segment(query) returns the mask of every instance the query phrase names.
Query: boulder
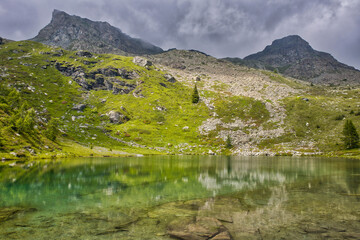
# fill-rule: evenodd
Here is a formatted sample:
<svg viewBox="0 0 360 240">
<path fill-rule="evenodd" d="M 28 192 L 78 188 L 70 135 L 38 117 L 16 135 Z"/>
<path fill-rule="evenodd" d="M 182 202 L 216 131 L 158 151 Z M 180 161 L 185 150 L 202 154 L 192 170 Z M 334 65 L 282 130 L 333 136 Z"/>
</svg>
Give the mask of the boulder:
<svg viewBox="0 0 360 240">
<path fill-rule="evenodd" d="M 201 81 L 201 80 L 200 76 L 195 76 L 194 79 L 196 81 Z"/>
<path fill-rule="evenodd" d="M 135 64 L 142 67 L 148 67 L 153 65 L 152 62 L 144 58 L 136 56 L 135 58 L 134 56 L 133 63 Z"/>
<path fill-rule="evenodd" d="M 0 36 L 0 45 L 3 44 L 3 40 Z"/>
<path fill-rule="evenodd" d="M 128 117 L 117 111 L 111 111 L 107 113 L 107 115 L 109 118 L 111 123 L 120 124 L 127 122 L 129 119 Z"/>
<path fill-rule="evenodd" d="M 85 109 L 87 105 L 85 104 L 77 104 L 73 106 L 72 110 L 83 111 Z"/>
<path fill-rule="evenodd" d="M 166 111 L 168 110 L 164 107 L 160 106 L 156 106 L 155 109 L 159 111 Z"/>
<path fill-rule="evenodd" d="M 173 76 L 169 74 L 165 74 L 164 77 L 168 82 L 175 83 L 176 81 L 176 80 Z"/>
</svg>

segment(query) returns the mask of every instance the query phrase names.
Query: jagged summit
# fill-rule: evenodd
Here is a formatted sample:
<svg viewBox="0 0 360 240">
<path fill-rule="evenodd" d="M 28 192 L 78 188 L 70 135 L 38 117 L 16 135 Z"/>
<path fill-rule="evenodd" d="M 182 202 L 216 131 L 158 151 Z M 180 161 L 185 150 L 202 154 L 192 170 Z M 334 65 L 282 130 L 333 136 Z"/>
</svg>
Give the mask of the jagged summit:
<svg viewBox="0 0 360 240">
<path fill-rule="evenodd" d="M 47 26 L 43 28 L 35 38 L 31 39 L 32 40 L 49 45 L 62 47 L 69 50 L 86 50 L 98 53 L 111 53 L 127 55 L 128 54 L 135 54 L 139 55 L 146 54 L 154 54 L 163 52 L 162 49 L 140 39 L 133 38 L 127 35 L 117 28 L 112 26 L 106 22 L 95 22 L 88 19 L 73 15 L 70 15 L 63 11 L 55 9 L 52 14 L 52 20 Z"/>
<path fill-rule="evenodd" d="M 341 85 L 346 84 L 360 84 L 360 72 L 354 68 L 339 62 L 332 56 L 328 53 L 317 51 L 312 48 L 309 43 L 297 35 L 291 35 L 289 36 L 275 40 L 262 51 L 248 56 L 243 59 L 235 58 L 227 58 L 227 60 L 243 65 L 255 68 L 271 70 L 271 71 L 275 70 L 285 75 L 299 79 L 321 84 Z"/>
<path fill-rule="evenodd" d="M 271 54 L 280 54 L 292 58 L 297 57 L 295 58 L 300 58 L 304 57 L 308 54 L 312 54 L 314 53 L 314 49 L 309 45 L 309 43 L 302 39 L 300 36 L 296 35 L 293 35 L 282 38 L 283 39 L 274 40 L 271 45 L 266 46 L 264 50 L 261 52 L 254 54 L 248 56 L 243 59 L 246 60 L 250 60 L 254 59 L 256 60 L 261 56 L 265 56 Z"/>
</svg>

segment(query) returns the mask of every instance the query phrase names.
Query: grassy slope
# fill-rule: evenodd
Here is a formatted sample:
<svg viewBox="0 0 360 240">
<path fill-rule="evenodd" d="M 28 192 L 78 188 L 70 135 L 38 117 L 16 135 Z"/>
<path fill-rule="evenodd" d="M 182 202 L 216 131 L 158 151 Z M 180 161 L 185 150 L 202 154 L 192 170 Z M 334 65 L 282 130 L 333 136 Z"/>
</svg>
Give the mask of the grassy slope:
<svg viewBox="0 0 360 240">
<path fill-rule="evenodd" d="M 74 152 L 83 155 L 84 151 L 79 146 L 99 146 L 112 150 L 119 150 L 132 153 L 164 153 L 171 152 L 177 145 L 185 143 L 192 145 L 200 145 L 201 141 L 197 132 L 197 128 L 208 115 L 207 107 L 202 103 L 198 104 L 191 104 L 191 94 L 192 90 L 178 83 L 170 83 L 163 77 L 164 73 L 152 67 L 148 69 L 132 64 L 132 58 L 113 55 L 98 55 L 91 59 L 86 58 L 87 61 L 96 61 L 96 64 L 88 65 L 83 64 L 84 58 L 78 57 L 72 52 L 65 51 L 62 57 L 54 56 L 59 49 L 52 48 L 33 42 L 24 41 L 11 43 L 1 46 L 0 50 L 2 74 L 1 83 L 10 90 L 16 88 L 20 93 L 21 101 L 27 101 L 37 112 L 37 123 L 42 126 L 30 134 L 18 133 L 10 128 L 5 129 L 9 124 L 9 114 L 2 113 L 2 132 L 2 155 L 9 155 L 5 153 L 22 151 L 24 146 L 29 146 L 37 152 L 46 152 L 44 145 L 49 146 L 50 150 L 55 152 L 63 148 L 70 152 Z M 137 80 L 143 82 L 138 86 L 145 98 L 135 98 L 132 94 L 116 95 L 107 90 L 93 91 L 84 91 L 69 77 L 63 76 L 51 63 L 55 61 L 81 67 L 87 72 L 102 68 L 112 67 L 135 71 L 140 75 L 140 79 L 132 80 L 126 80 L 132 83 Z M 43 134 L 46 127 L 46 121 L 52 117 L 60 118 L 61 123 L 59 128 L 66 134 L 55 143 L 48 140 Z M 110 124 L 106 113 L 112 110 L 117 110 L 128 116 L 131 120 L 124 124 Z M 103 131 L 127 142 L 134 142 L 147 147 L 143 148 L 132 147 L 111 139 Z M 89 106 L 82 112 L 72 110 L 73 104 L 84 103 Z M 72 149 L 66 147 L 61 139 L 73 140 L 79 144 Z M 156 107 L 167 108 L 163 111 L 158 111 Z M 165 147 L 168 149 L 152 149 L 155 147 Z M 72 116 L 80 117 L 73 121 Z M 45 120 L 43 124 L 39 124 L 41 119 Z M 103 99 L 107 99 L 105 103 L 101 103 Z M 159 84 L 165 83 L 166 87 Z M 90 154 L 92 149 L 88 149 Z M 115 151 L 105 153 L 110 154 Z"/>
<path fill-rule="evenodd" d="M 0 69 L 2 89 L 0 95 L 7 99 L 9 91 L 15 88 L 20 94 L 22 102 L 27 101 L 36 111 L 36 128 L 30 133 L 23 133 L 11 128 L 11 118 L 20 107 L 21 103 L 7 111 L 0 108 L 0 157 L 12 157 L 11 152 L 36 157 L 59 157 L 79 155 L 92 155 L 96 156 L 113 155 L 124 155 L 128 153 L 160 154 L 167 153 L 192 153 L 197 154 L 207 152 L 210 148 L 214 151 L 220 149 L 224 152 L 224 142 L 217 134 L 223 129 L 216 129 L 206 136 L 201 136 L 197 128 L 210 116 L 211 112 L 202 101 L 198 104 L 191 104 L 192 87 L 179 82 L 173 83 L 167 82 L 162 71 L 153 66 L 148 69 L 132 64 L 132 58 L 113 55 L 95 55 L 91 58 L 81 58 L 73 52 L 64 51 L 62 56 L 56 56 L 60 49 L 53 48 L 34 42 L 24 41 L 8 43 L 0 46 Z M 279 75 L 268 72 L 264 72 L 270 79 L 304 91 L 303 95 L 287 97 L 280 102 L 286 110 L 287 116 L 285 120 L 286 133 L 279 138 L 264 140 L 258 147 L 282 151 L 292 149 L 303 151 L 340 151 L 339 154 L 358 154 L 357 150 L 349 152 L 342 152 L 341 133 L 344 122 L 339 116 L 353 120 L 356 126 L 360 126 L 360 117 L 356 113 L 360 111 L 359 91 L 355 89 L 342 89 L 341 91 L 310 86 L 284 78 Z M 138 84 L 137 88 L 145 98 L 134 97 L 132 93 L 117 96 L 106 90 L 92 91 L 82 90 L 80 86 L 69 77 L 63 75 L 53 66 L 56 61 L 66 65 L 80 66 L 88 73 L 101 68 L 112 67 L 135 71 L 140 75 L 139 79 L 125 81 Z M 255 127 L 268 126 L 267 121 L 271 118 L 263 103 L 248 97 L 224 96 L 221 92 L 227 87 L 219 81 L 220 92 L 202 91 L 203 96 L 211 96 L 214 100 L 215 112 L 222 121 L 230 123 L 236 118 L 256 123 Z M 60 118 L 59 128 L 62 132 L 54 143 L 44 135 L 49 118 Z M 112 110 L 119 111 L 131 119 L 127 123 L 121 124 L 111 124 L 106 114 Z M 88 104 L 83 112 L 72 110 L 73 105 L 81 103 Z M 126 144 L 110 139 L 108 134 L 131 144 Z M 84 64 L 84 60 L 97 62 L 89 65 Z M 36 156 L 29 153 L 28 148 L 35 150 Z M 158 106 L 166 110 L 157 110 Z M 141 145 L 134 147 L 134 143 Z M 307 97 L 309 101 L 302 100 Z"/>
</svg>

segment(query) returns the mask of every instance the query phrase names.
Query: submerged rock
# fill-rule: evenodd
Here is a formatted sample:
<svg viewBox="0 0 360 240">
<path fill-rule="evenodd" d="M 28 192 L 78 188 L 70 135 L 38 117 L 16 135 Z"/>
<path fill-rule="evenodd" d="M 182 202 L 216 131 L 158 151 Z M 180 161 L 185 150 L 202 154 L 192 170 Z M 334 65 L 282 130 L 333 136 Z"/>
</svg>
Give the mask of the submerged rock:
<svg viewBox="0 0 360 240">
<path fill-rule="evenodd" d="M 186 240 L 191 240 L 195 239 L 197 240 L 214 239 L 221 240 L 219 239 L 226 240 L 230 240 L 231 236 L 226 228 L 221 222 L 214 218 L 208 217 L 197 217 L 195 222 L 191 223 L 186 223 L 182 225 L 177 222 L 170 223 L 169 227 L 168 234 L 173 237 Z"/>
<path fill-rule="evenodd" d="M 29 208 L 13 207 L 6 207 L 4 208 L 0 208 L 0 223 L 7 221 L 11 219 L 16 215 L 21 213 L 32 212 L 36 211 L 38 209 L 33 208 Z"/>
</svg>

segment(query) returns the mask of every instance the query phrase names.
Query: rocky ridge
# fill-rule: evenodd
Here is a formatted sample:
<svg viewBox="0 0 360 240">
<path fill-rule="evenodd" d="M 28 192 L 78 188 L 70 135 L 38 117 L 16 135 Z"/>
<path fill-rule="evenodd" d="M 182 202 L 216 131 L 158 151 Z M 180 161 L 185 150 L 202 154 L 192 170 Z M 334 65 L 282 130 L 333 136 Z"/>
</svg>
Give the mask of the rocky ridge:
<svg viewBox="0 0 360 240">
<path fill-rule="evenodd" d="M 39 34 L 31 40 L 54 46 L 58 46 L 68 50 L 85 50 L 97 53 L 110 53 L 124 55 L 132 55 L 151 54 L 162 53 L 162 49 L 140 39 L 133 38 L 127 35 L 117 28 L 112 26 L 106 22 L 95 22 L 88 19 L 70 15 L 62 11 L 54 10 L 52 16 L 52 20 L 47 26 L 40 30 Z"/>
</svg>

